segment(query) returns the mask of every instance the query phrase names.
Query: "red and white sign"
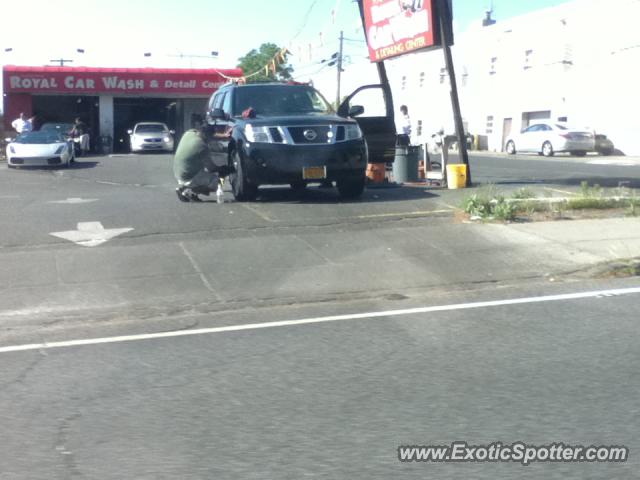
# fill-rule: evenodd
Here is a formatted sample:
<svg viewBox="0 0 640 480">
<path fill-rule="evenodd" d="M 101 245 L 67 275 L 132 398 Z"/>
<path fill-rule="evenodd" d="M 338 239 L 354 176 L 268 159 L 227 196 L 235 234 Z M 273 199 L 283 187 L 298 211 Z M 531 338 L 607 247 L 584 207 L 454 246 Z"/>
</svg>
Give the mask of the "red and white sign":
<svg viewBox="0 0 640 480">
<path fill-rule="evenodd" d="M 377 62 L 414 51 L 435 46 L 436 38 L 434 31 L 434 17 L 431 0 L 363 0 L 366 34 L 371 62 Z"/>
<path fill-rule="evenodd" d="M 121 69 L 66 67 L 30 67 L 8 66 L 3 69 L 4 89 L 5 93 L 71 93 L 94 94 L 102 93 L 121 94 L 184 94 L 207 95 L 229 81 L 225 77 L 238 78 L 242 76 L 242 69 L 215 70 L 151 69 Z"/>
</svg>

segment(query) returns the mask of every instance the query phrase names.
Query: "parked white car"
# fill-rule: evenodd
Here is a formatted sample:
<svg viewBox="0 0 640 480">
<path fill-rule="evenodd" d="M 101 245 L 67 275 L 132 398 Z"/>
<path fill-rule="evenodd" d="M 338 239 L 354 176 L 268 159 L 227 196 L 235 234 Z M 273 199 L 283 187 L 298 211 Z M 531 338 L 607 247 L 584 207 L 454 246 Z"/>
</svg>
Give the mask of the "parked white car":
<svg viewBox="0 0 640 480">
<path fill-rule="evenodd" d="M 10 168 L 21 166 L 69 166 L 74 159 L 74 152 L 72 142 L 58 131 L 33 131 L 20 134 L 8 144 L 6 148 L 7 164 Z"/>
<path fill-rule="evenodd" d="M 144 151 L 166 151 L 171 152 L 174 148 L 174 131 L 169 129 L 166 124 L 158 122 L 142 122 L 135 125 L 133 129 L 127 131 L 130 136 L 130 147 L 132 153 Z"/>
<path fill-rule="evenodd" d="M 508 138 L 505 147 L 507 153 L 512 154 L 519 152 L 537 153 L 549 157 L 558 152 L 567 152 L 577 156 L 584 156 L 587 152 L 595 150 L 595 140 L 593 132 L 586 129 L 573 128 L 561 123 L 537 123 L 530 126 L 519 133 Z"/>
</svg>

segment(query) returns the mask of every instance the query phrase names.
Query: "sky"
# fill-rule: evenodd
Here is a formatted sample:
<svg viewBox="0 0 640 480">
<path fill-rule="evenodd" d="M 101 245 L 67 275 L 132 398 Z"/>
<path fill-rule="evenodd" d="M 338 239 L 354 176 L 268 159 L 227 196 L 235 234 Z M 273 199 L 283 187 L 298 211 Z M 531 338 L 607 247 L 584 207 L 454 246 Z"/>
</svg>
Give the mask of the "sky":
<svg viewBox="0 0 640 480">
<path fill-rule="evenodd" d="M 346 42 L 345 51 L 352 62 L 363 61 L 366 54 L 357 6 L 353 0 L 243 0 L 232 2 L 225 0 L 86 0 L 82 2 L 62 0 L 30 0 L 26 3 L 14 2 L 3 5 L 3 25 L 0 31 L 0 60 L 2 64 L 46 65 L 53 59 L 64 58 L 74 60 L 70 65 L 138 67 L 215 68 L 235 67 L 238 58 L 265 41 L 293 47 L 291 60 L 301 73 L 322 67 L 318 62 L 336 51 L 340 29 L 351 41 Z M 562 3 L 568 0 L 493 0 L 494 16 L 498 21 L 533 10 Z M 492 0 L 453 0 L 455 28 L 462 32 L 473 21 L 480 21 Z M 220 52 L 217 58 L 211 56 L 212 51 Z M 85 49 L 85 54 L 77 53 L 78 48 Z M 151 53 L 151 57 L 144 57 L 145 52 Z"/>
<path fill-rule="evenodd" d="M 26 3 L 8 2 L 2 8 L 3 25 L 0 29 L 0 64 L 5 65 L 52 65 L 51 60 L 62 58 L 72 60 L 69 66 L 183 68 L 234 68 L 239 58 L 266 41 L 288 47 L 292 53 L 289 60 L 294 68 L 294 79 L 304 81 L 315 77 L 328 89 L 333 80 L 326 60 L 337 51 L 340 30 L 345 34 L 344 51 L 346 65 L 369 62 L 357 5 L 353 0 L 131 0 L 87 0 L 81 2 L 66 0 L 30 0 Z M 489 6 L 493 4 L 494 18 L 498 21 L 539 9 L 565 3 L 570 0 L 453 0 L 454 30 L 461 33 L 474 22 L 480 22 Z M 210 54 L 218 51 L 217 58 Z"/>
</svg>

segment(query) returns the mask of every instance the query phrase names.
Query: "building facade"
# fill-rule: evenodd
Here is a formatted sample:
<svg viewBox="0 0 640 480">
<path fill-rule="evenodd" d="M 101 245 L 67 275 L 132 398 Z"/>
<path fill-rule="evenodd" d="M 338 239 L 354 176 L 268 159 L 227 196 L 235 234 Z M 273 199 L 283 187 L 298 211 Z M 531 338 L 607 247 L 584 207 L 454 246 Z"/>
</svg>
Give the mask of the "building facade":
<svg viewBox="0 0 640 480">
<path fill-rule="evenodd" d="M 519 17 L 485 26 L 480 21 L 465 32 L 456 36 L 453 54 L 464 124 L 469 133 L 486 136 L 488 150 L 503 151 L 507 135 L 524 128 L 536 120 L 564 121 L 576 127 L 587 127 L 612 139 L 617 149 L 628 155 L 640 155 L 640 142 L 638 113 L 640 109 L 640 30 L 636 25 L 640 15 L 640 0 L 575 0 L 555 7 L 541 10 Z M 445 69 L 443 52 L 438 50 L 410 55 L 386 62 L 396 105 L 408 104 L 413 124 L 413 142 L 424 143 L 431 134 L 441 128 L 453 132 L 449 79 Z"/>
<path fill-rule="evenodd" d="M 129 150 L 127 130 L 132 128 L 137 122 L 148 121 L 164 122 L 180 136 L 182 132 L 202 120 L 209 96 L 227 81 L 228 77 L 237 78 L 243 76 L 240 69 L 217 70 L 209 69 L 119 69 L 109 68 L 4 66 L 3 71 L 4 105 L 4 128 L 9 131 L 11 122 L 23 111 L 28 117 L 36 116 L 38 123 L 53 122 L 72 122 L 79 116 L 89 127 L 93 139 L 100 137 L 110 139 L 112 150 Z"/>
</svg>

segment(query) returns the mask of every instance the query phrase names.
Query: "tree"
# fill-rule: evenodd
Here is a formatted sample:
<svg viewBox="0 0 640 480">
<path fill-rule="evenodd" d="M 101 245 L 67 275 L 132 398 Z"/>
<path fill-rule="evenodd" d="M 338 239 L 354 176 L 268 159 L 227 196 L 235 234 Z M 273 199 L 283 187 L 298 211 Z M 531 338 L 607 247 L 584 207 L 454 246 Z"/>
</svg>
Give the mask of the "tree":
<svg viewBox="0 0 640 480">
<path fill-rule="evenodd" d="M 238 67 L 242 69 L 245 75 L 250 75 L 257 71 L 259 73 L 247 79 L 247 82 L 259 82 L 279 80 L 289 80 L 294 69 L 288 64 L 287 60 L 290 53 L 285 50 L 284 59 L 280 58 L 280 53 L 283 49 L 272 43 L 263 43 L 257 51 L 255 48 L 239 59 Z M 275 60 L 275 75 L 271 66 L 272 60 Z M 267 66 L 268 74 L 264 71 Z"/>
</svg>

